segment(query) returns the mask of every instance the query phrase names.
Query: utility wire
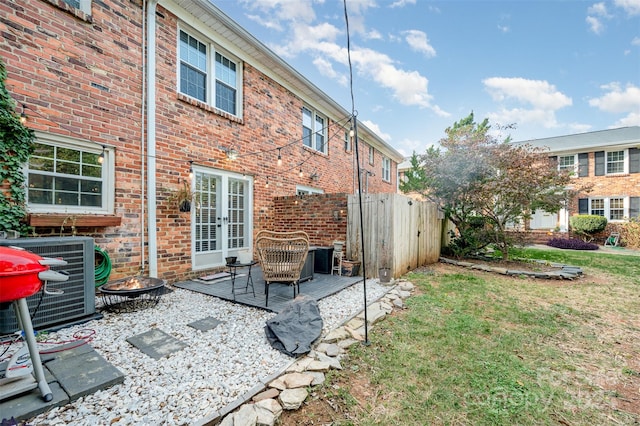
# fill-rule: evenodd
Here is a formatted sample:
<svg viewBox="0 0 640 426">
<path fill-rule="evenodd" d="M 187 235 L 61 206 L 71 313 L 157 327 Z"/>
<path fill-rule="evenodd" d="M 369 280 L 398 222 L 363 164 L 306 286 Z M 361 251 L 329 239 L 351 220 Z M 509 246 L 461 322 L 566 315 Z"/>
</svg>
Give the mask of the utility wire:
<svg viewBox="0 0 640 426">
<path fill-rule="evenodd" d="M 357 169 L 358 191 L 360 226 L 360 233 L 361 241 L 363 278 L 364 308 L 364 327 L 365 335 L 364 344 L 369 346 L 368 333 L 367 302 L 366 279 L 367 281 L 364 237 L 363 214 L 362 202 L 361 177 L 359 154 L 359 149 L 357 127 L 357 119 L 355 105 L 353 86 L 353 69 L 351 59 L 350 39 L 349 24 L 346 0 L 343 0 L 347 40 L 347 50 L 349 70 L 349 82 L 353 120 L 354 134 L 354 143 Z"/>
</svg>

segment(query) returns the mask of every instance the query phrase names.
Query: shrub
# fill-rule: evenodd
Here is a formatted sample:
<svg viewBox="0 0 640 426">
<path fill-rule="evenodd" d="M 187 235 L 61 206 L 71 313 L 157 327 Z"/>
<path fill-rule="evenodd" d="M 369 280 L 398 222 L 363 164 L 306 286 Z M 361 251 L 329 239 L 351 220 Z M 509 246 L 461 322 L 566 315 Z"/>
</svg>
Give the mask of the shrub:
<svg viewBox="0 0 640 426">
<path fill-rule="evenodd" d="M 624 247 L 631 248 L 640 249 L 640 217 L 635 217 L 637 218 L 632 218 L 626 223 L 619 224 L 620 231 L 621 235 L 621 239 L 624 243 Z"/>
<path fill-rule="evenodd" d="M 592 243 L 586 242 L 580 239 L 569 238 L 554 238 L 549 240 L 546 244 L 549 246 L 563 249 L 584 250 L 598 250 L 598 245 Z"/>
<path fill-rule="evenodd" d="M 581 236 L 585 242 L 593 241 L 594 235 L 605 230 L 607 224 L 607 220 L 605 217 L 597 215 L 577 215 L 570 218 L 570 225 L 573 232 Z"/>
</svg>

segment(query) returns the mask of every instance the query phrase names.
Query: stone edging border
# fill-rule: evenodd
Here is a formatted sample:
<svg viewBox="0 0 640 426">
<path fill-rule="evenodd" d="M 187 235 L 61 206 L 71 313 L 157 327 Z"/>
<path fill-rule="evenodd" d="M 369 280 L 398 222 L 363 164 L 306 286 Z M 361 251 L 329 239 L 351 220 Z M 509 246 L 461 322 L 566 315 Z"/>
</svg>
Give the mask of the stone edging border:
<svg viewBox="0 0 640 426">
<path fill-rule="evenodd" d="M 500 267 L 494 267 L 484 264 L 478 264 L 466 261 L 459 261 L 452 259 L 441 257 L 438 260 L 443 263 L 466 267 L 472 269 L 512 276 L 525 276 L 543 279 L 565 279 L 572 280 L 578 278 L 583 275 L 583 270 L 579 267 L 556 263 L 550 263 L 545 261 L 535 260 L 533 262 L 553 267 L 559 269 L 556 271 L 549 271 L 539 272 L 504 268 Z"/>
<path fill-rule="evenodd" d="M 213 425 L 228 426 L 240 425 L 247 426 L 273 426 L 284 410 L 297 410 L 308 397 L 308 387 L 322 384 L 326 378 L 324 373 L 332 369 L 342 370 L 340 360 L 346 356 L 346 350 L 354 344 L 364 341 L 364 310 L 347 319 L 339 326 L 318 339 L 309 354 L 294 360 L 280 371 L 263 379 L 255 386 L 229 405 L 196 423 L 197 426 Z M 367 306 L 367 321 L 370 326 L 382 320 L 395 309 L 404 309 L 404 299 L 409 297 L 414 289 L 413 283 L 401 280 L 396 283 L 392 281 L 390 290 Z"/>
</svg>

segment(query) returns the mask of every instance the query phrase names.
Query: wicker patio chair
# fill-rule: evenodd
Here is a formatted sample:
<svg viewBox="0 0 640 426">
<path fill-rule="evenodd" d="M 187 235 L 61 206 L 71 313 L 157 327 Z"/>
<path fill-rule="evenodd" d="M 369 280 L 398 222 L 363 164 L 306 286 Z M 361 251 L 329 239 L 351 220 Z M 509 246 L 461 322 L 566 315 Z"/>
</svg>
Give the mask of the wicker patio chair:
<svg viewBox="0 0 640 426">
<path fill-rule="evenodd" d="M 256 248 L 260 262 L 265 282 L 265 289 L 266 297 L 265 306 L 268 306 L 269 288 L 270 284 L 278 282 L 283 283 L 287 283 L 293 286 L 293 297 L 295 298 L 299 290 L 299 282 L 301 274 L 309 249 L 309 242 L 306 234 L 297 236 L 286 233 L 278 233 L 272 232 L 268 235 L 259 235 L 256 241 Z M 274 236 L 278 234 L 282 237 Z"/>
</svg>

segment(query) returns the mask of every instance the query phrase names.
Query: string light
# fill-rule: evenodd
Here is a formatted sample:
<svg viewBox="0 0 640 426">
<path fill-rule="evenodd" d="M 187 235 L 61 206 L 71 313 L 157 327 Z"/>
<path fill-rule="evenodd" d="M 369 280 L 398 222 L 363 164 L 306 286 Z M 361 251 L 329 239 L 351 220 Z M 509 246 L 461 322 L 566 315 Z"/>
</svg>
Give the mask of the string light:
<svg viewBox="0 0 640 426">
<path fill-rule="evenodd" d="M 192 179 L 193 177 L 193 170 L 192 163 L 193 165 L 193 160 L 190 160 L 189 163 L 190 164 L 189 169 L 189 178 Z"/>
<path fill-rule="evenodd" d="M 269 178 L 267 175 L 266 179 L 265 188 L 268 188 L 269 186 Z"/>
<path fill-rule="evenodd" d="M 27 118 L 28 118 L 25 112 L 25 108 L 28 107 L 24 104 L 20 104 L 22 105 L 22 110 L 20 116 L 20 121 L 23 125 L 27 122 Z"/>
<path fill-rule="evenodd" d="M 278 150 L 277 164 L 279 167 L 282 163 L 282 149 L 299 143 L 306 138 L 302 137 L 290 141 L 279 147 L 240 154 L 234 147 L 228 148 L 220 147 L 226 154 L 227 159 L 232 161 L 241 157 L 245 157 L 257 155 L 271 151 Z M 326 145 L 340 133 L 332 133 L 326 131 L 335 126 L 345 127 L 346 123 L 352 122 L 356 115 L 352 115 L 332 122 L 313 134 L 323 131 L 322 132 L 329 135 L 325 143 Z M 53 122 L 36 111 L 32 109 L 35 114 L 51 122 L 56 124 L 61 128 L 70 132 L 76 134 L 76 130 L 67 127 L 60 123 Z M 287 171 L 301 166 L 317 154 L 309 150 L 305 150 L 309 156 L 301 162 L 286 170 Z M 26 109 L 31 109 L 27 104 L 20 104 L 22 109 L 20 116 L 20 120 L 24 123 L 28 118 L 26 113 Z M 106 146 L 102 145 L 103 150 L 98 159 L 101 164 L 104 160 Z M 125 153 L 138 154 L 136 151 L 132 151 L 124 148 L 119 148 L 120 151 Z M 194 160 L 189 160 L 190 165 L 189 172 L 189 177 L 193 176 L 192 164 Z M 299 172 L 300 178 L 305 175 L 300 167 Z M 350 134 L 353 134 L 353 127 L 350 127 Z M 208 159 L 205 161 L 218 161 L 214 159 Z M 268 182 L 265 182 L 265 187 L 268 187 Z M 155 158 L 161 158 L 158 156 L 152 156 Z"/>
</svg>

